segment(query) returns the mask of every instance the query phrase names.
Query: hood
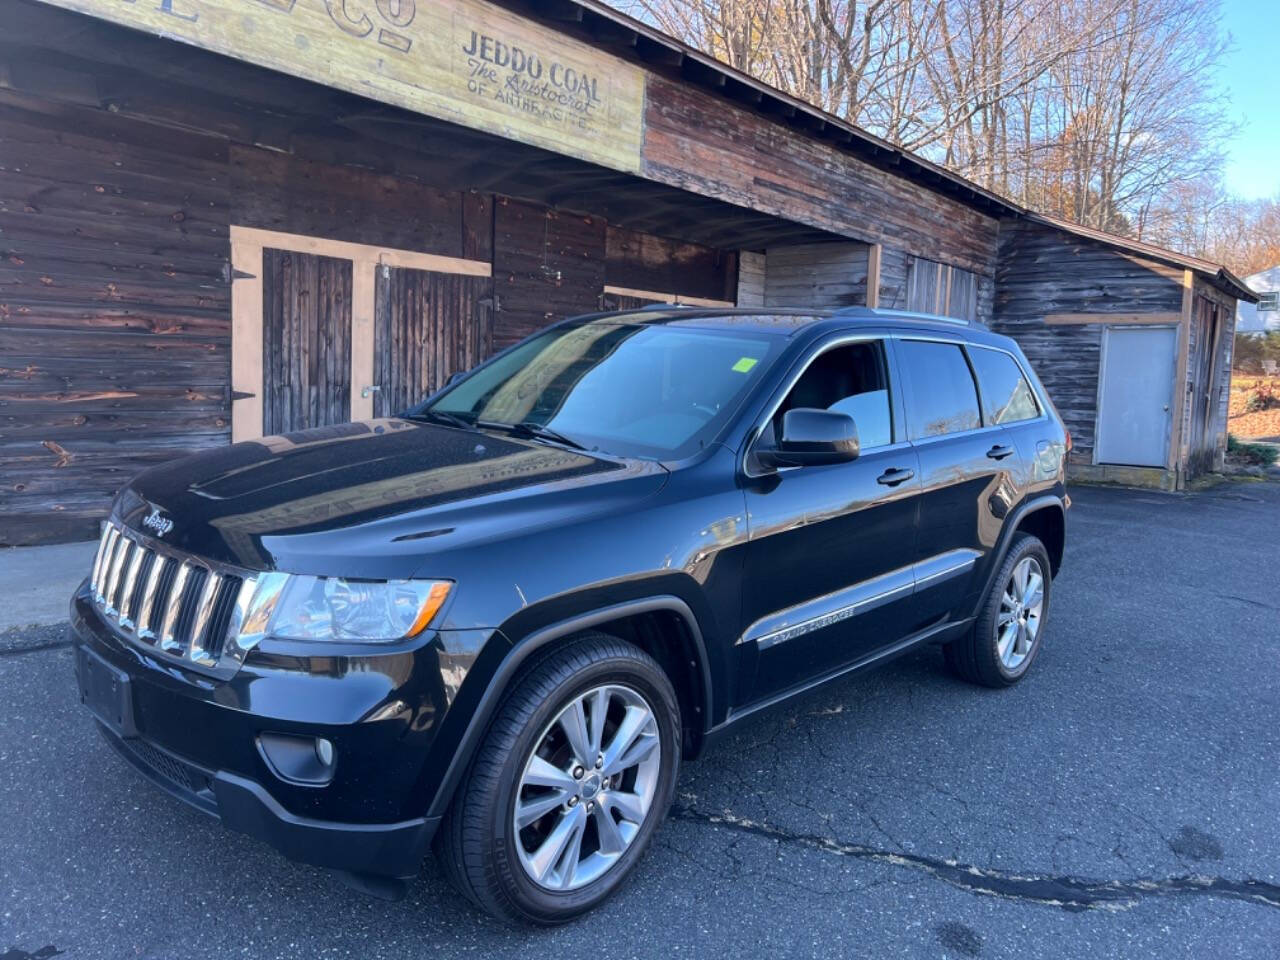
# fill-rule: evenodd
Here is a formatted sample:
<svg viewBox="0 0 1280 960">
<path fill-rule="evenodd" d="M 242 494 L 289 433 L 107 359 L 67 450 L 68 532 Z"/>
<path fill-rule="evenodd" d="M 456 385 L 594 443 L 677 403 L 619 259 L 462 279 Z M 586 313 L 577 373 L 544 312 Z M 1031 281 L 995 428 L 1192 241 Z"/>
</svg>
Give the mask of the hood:
<svg viewBox="0 0 1280 960">
<path fill-rule="evenodd" d="M 410 577 L 423 557 L 465 537 L 516 528 L 526 533 L 535 524 L 563 522 L 565 513 L 620 510 L 660 490 L 668 474 L 657 462 L 617 460 L 533 441 L 394 418 L 344 424 L 238 443 L 224 449 L 175 460 L 139 475 L 119 496 L 113 515 L 130 527 L 165 544 L 198 557 L 251 569 L 374 577 Z"/>
</svg>

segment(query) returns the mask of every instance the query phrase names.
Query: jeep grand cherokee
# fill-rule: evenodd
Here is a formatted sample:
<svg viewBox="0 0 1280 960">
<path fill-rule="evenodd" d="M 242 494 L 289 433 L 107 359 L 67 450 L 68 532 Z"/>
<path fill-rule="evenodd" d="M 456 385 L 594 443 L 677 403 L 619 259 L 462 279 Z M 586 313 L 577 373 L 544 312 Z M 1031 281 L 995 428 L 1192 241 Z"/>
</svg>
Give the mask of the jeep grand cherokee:
<svg viewBox="0 0 1280 960">
<path fill-rule="evenodd" d="M 679 765 L 735 722 L 779 700 L 925 644 L 943 644 L 947 663 L 963 678 L 997 688 L 1023 678 L 1039 652 L 1064 543 L 1066 431 L 1021 351 L 1010 339 L 943 319 L 861 309 L 831 313 L 661 308 L 567 320 L 510 348 L 399 416 L 253 440 L 152 468 L 124 488 L 113 505 L 91 573 L 71 602 L 79 692 L 112 746 L 168 792 L 298 860 L 337 869 L 364 889 L 394 894 L 416 873 L 431 842 L 452 882 L 476 904 L 505 919 L 560 922 L 601 903 L 632 872 L 671 803 Z"/>
</svg>

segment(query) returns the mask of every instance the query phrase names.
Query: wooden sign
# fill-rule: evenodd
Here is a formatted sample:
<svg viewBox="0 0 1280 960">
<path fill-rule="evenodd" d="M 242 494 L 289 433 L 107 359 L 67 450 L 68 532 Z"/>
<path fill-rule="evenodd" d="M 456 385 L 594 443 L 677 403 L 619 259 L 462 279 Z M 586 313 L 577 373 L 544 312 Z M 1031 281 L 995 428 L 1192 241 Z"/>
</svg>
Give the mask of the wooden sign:
<svg viewBox="0 0 1280 960">
<path fill-rule="evenodd" d="M 641 69 L 481 0 L 43 0 L 48 3 L 140 29 L 397 106 L 627 172 L 640 171 L 645 80 Z"/>
</svg>

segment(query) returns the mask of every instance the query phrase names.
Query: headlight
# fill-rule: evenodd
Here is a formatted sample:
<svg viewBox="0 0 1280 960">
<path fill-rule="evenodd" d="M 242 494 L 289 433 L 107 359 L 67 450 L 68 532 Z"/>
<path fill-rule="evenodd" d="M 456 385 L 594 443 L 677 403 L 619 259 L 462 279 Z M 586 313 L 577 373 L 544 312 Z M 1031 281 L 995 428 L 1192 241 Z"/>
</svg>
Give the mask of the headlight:
<svg viewBox="0 0 1280 960">
<path fill-rule="evenodd" d="M 299 575 L 267 574 L 261 578 L 240 629 L 241 647 L 251 646 L 264 635 L 293 640 L 387 642 L 413 637 L 426 628 L 447 599 L 452 585 L 449 581 L 429 580 L 369 581 Z"/>
</svg>

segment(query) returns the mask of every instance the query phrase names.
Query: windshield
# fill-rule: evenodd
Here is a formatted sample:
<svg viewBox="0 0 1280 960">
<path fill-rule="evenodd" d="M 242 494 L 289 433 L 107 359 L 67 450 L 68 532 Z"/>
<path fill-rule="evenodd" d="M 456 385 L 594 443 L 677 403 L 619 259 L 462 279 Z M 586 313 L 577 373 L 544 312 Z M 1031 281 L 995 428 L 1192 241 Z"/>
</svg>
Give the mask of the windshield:
<svg viewBox="0 0 1280 960">
<path fill-rule="evenodd" d="M 761 333 L 620 322 L 613 318 L 551 329 L 484 365 L 442 393 L 433 403 L 415 411 L 453 418 L 481 426 L 524 426 L 527 434 L 553 438 L 610 454 L 679 460 L 711 442 L 781 346 L 781 338 Z"/>
</svg>

